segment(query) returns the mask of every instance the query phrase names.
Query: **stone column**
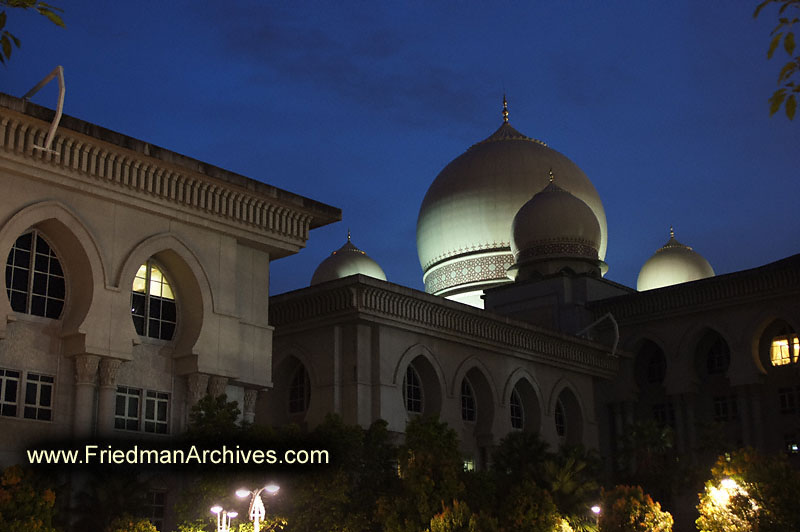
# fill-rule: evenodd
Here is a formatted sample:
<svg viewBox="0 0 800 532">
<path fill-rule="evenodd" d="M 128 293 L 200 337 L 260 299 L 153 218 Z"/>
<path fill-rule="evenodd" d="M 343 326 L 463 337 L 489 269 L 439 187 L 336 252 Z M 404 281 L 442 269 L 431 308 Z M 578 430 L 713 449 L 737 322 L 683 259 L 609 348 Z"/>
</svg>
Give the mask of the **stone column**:
<svg viewBox="0 0 800 532">
<path fill-rule="evenodd" d="M 188 425 L 192 408 L 206 395 L 208 386 L 209 376 L 201 373 L 194 373 L 187 375 L 187 383 L 186 406 L 183 423 L 183 430 Z"/>
<path fill-rule="evenodd" d="M 193 406 L 196 405 L 199 400 L 206 395 L 208 386 L 209 376 L 205 374 L 197 373 L 194 373 L 187 375 L 187 411 L 190 411 Z"/>
<path fill-rule="evenodd" d="M 252 424 L 255 418 L 255 407 L 258 394 L 258 390 L 249 388 L 244 390 L 243 420 L 245 423 Z"/>
<path fill-rule="evenodd" d="M 211 376 L 209 379 L 208 390 L 209 394 L 213 397 L 217 397 L 222 395 L 226 393 L 226 389 L 228 381 L 228 377 L 216 376 Z"/>
<path fill-rule="evenodd" d="M 93 436 L 93 420 L 95 385 L 95 381 L 99 360 L 97 355 L 81 354 L 73 357 L 75 368 L 75 389 L 73 415 L 73 434 L 76 439 L 85 439 Z"/>
<path fill-rule="evenodd" d="M 116 382 L 117 372 L 121 364 L 121 360 L 104 357 L 99 361 L 99 377 L 98 406 L 97 434 L 104 438 L 110 437 L 113 433 L 116 398 Z"/>
</svg>

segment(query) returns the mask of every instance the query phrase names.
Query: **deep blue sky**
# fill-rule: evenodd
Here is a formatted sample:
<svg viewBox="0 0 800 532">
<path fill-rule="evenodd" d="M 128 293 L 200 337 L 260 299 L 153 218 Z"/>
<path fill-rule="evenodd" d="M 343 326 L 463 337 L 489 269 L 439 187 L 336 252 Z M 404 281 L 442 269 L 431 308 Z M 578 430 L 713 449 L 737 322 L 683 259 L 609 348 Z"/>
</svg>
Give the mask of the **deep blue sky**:
<svg viewBox="0 0 800 532">
<path fill-rule="evenodd" d="M 800 117 L 792 124 L 782 114 L 769 118 L 767 101 L 786 56 L 782 50 L 769 62 L 765 53 L 775 16 L 774 9 L 753 20 L 754 2 L 557 1 L 545 2 L 302 1 L 160 2 L 52 1 L 65 8 L 65 30 L 32 13 L 9 12 L 8 28 L 23 41 L 6 68 L 0 66 L 0 90 L 20 97 L 58 64 L 64 65 L 67 89 L 65 113 L 341 208 L 344 221 L 312 232 L 308 247 L 296 256 L 272 263 L 273 294 L 306 286 L 317 264 L 343 243 L 349 226 L 355 243 L 380 263 L 390 281 L 422 289 L 422 274 L 416 254 L 415 231 L 418 208 L 430 183 L 447 163 L 500 126 L 502 92 L 508 93 L 512 126 L 572 158 L 591 179 L 603 200 L 609 225 L 608 278 L 634 287 L 640 266 L 667 240 L 669 226 L 674 224 L 677 238 L 705 256 L 719 274 L 759 265 L 800 252 Z M 54 82 L 33 101 L 54 108 L 57 88 Z"/>
</svg>

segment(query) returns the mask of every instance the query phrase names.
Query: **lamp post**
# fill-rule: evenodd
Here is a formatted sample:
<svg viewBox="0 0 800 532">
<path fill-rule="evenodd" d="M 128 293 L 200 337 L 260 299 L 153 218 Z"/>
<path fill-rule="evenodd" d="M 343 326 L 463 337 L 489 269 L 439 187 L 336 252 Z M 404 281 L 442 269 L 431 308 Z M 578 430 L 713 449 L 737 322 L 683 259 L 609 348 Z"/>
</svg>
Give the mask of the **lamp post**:
<svg viewBox="0 0 800 532">
<path fill-rule="evenodd" d="M 261 497 L 261 493 L 265 491 L 271 495 L 275 495 L 280 488 L 277 484 L 271 483 L 254 491 L 242 488 L 235 492 L 238 497 L 243 498 L 252 495 L 248 511 L 249 517 L 253 522 L 254 528 L 254 532 L 260 532 L 260 524 L 263 520 L 266 514 L 265 507 Z"/>
<path fill-rule="evenodd" d="M 596 524 L 596 526 L 599 530 L 599 517 L 601 512 L 601 508 L 599 505 L 595 505 L 591 507 L 591 510 L 595 516 Z"/>
<path fill-rule="evenodd" d="M 217 516 L 217 532 L 230 532 L 231 528 L 231 520 L 239 515 L 237 511 L 226 511 L 220 505 L 216 505 L 210 508 L 210 511 Z"/>
</svg>

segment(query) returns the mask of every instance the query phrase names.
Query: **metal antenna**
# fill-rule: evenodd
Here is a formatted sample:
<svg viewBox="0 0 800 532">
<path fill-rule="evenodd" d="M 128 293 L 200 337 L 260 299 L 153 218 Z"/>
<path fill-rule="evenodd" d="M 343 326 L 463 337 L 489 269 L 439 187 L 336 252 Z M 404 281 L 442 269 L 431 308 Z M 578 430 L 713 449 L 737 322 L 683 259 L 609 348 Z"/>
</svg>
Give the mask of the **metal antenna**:
<svg viewBox="0 0 800 532">
<path fill-rule="evenodd" d="M 62 115 L 65 92 L 65 85 L 63 73 L 63 67 L 59 65 L 49 74 L 34 87 L 24 95 L 22 99 L 28 101 L 37 92 L 55 77 L 58 76 L 59 90 L 59 98 L 55 116 L 47 135 L 44 146 L 34 145 L 33 148 L 48 152 L 55 153 L 50 149 L 54 136 Z"/>
</svg>

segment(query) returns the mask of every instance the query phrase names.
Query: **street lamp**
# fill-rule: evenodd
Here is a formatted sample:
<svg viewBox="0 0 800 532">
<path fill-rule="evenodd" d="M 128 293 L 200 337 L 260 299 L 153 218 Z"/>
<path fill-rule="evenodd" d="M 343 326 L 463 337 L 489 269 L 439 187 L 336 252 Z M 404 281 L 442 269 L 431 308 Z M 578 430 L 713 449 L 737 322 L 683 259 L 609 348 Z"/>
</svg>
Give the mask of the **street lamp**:
<svg viewBox="0 0 800 532">
<path fill-rule="evenodd" d="M 271 495 L 275 495 L 280 488 L 277 484 L 271 483 L 255 491 L 251 491 L 245 488 L 241 488 L 236 491 L 236 495 L 241 498 L 252 496 L 249 507 L 249 517 L 253 522 L 254 528 L 254 532 L 260 532 L 260 523 L 264 518 L 266 514 L 264 504 L 261 497 L 261 493 L 265 491 Z"/>
<path fill-rule="evenodd" d="M 216 505 L 210 508 L 210 511 L 217 516 L 217 532 L 230 532 L 231 528 L 231 520 L 239 515 L 237 511 L 226 511 L 220 505 Z"/>
<path fill-rule="evenodd" d="M 595 516 L 596 524 L 596 525 L 599 529 L 599 516 L 601 512 L 601 508 L 598 504 L 591 506 L 591 510 Z"/>
</svg>

